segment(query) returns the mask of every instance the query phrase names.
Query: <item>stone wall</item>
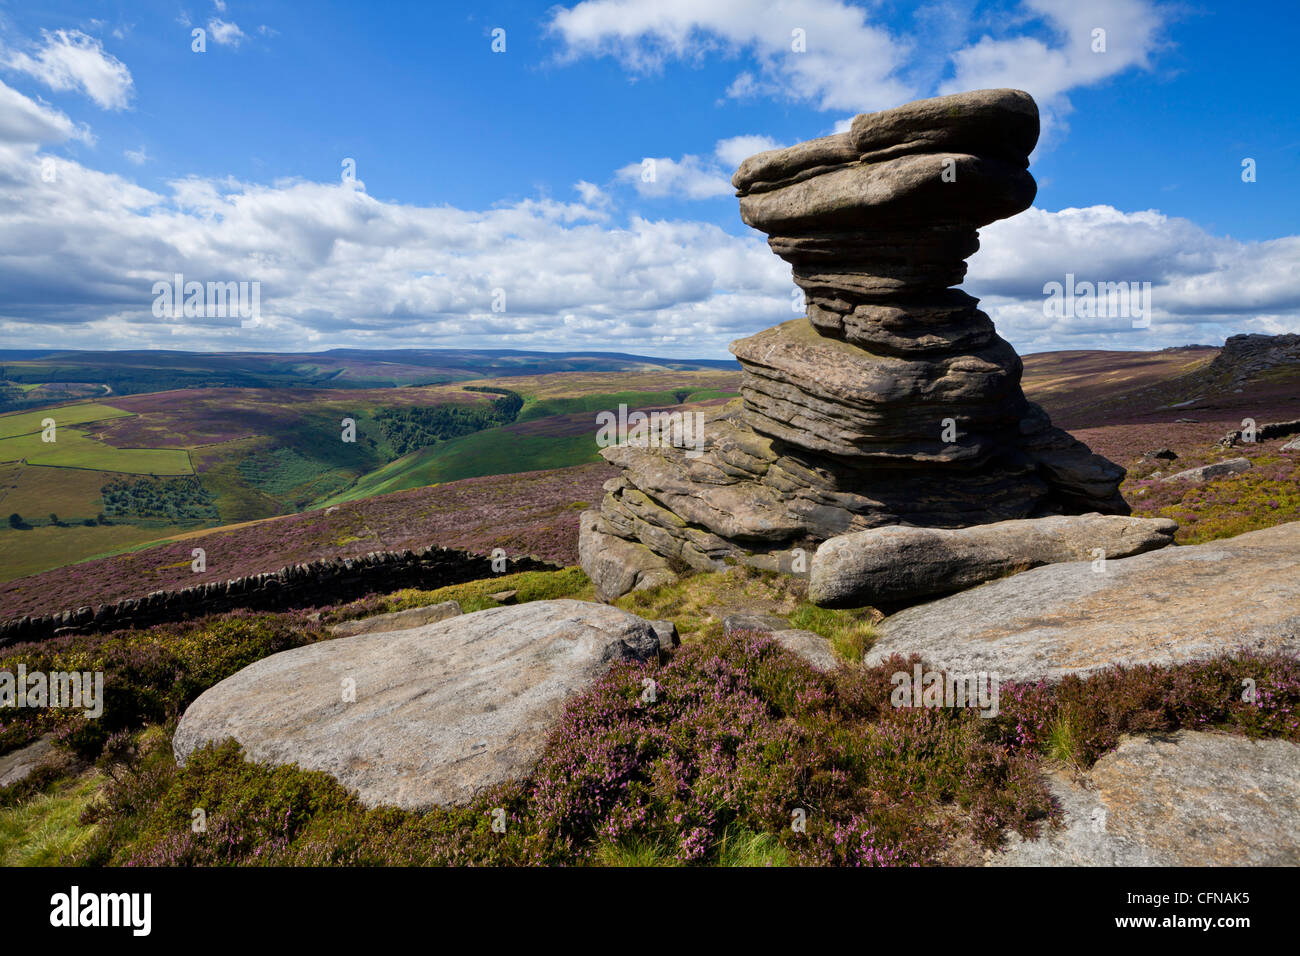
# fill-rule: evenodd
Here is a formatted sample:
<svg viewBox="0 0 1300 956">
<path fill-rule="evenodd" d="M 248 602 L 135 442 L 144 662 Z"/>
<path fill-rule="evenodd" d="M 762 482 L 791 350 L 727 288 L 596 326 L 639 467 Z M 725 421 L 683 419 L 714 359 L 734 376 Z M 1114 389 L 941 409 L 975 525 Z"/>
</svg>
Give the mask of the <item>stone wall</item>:
<svg viewBox="0 0 1300 956">
<path fill-rule="evenodd" d="M 340 604 L 373 593 L 387 593 L 407 587 L 435 588 L 494 576 L 491 557 L 459 550 L 431 547 L 422 551 L 374 552 L 364 555 L 288 566 L 274 572 L 202 584 L 178 590 L 162 590 L 113 604 L 81 607 L 41 616 L 26 616 L 0 624 L 0 647 L 62 634 L 144 627 L 243 608 L 273 611 Z M 510 557 L 504 573 L 559 569 L 556 565 L 531 557 Z"/>
</svg>

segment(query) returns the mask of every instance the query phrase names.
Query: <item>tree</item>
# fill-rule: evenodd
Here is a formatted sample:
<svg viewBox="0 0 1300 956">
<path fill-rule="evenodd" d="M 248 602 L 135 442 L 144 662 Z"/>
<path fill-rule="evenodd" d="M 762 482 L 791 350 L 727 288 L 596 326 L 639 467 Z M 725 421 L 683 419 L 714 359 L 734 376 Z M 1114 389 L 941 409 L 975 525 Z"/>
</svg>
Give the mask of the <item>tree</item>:
<svg viewBox="0 0 1300 956">
<path fill-rule="evenodd" d="M 19 514 L 15 512 L 9 516 L 9 525 L 11 528 L 18 529 L 22 528 L 24 524 L 23 520 Z"/>
</svg>

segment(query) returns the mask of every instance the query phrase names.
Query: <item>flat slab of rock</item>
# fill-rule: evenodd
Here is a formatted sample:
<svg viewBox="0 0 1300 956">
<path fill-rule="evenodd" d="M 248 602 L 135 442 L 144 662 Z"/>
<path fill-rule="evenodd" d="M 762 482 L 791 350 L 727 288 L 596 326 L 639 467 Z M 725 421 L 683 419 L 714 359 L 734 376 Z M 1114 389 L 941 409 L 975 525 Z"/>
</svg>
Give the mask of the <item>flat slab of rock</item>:
<svg viewBox="0 0 1300 956">
<path fill-rule="evenodd" d="M 461 614 L 461 607 L 457 601 L 449 601 L 436 604 L 346 621 L 328 627 L 329 632 L 336 637 L 344 637 L 367 633 L 402 630 L 440 621 Z"/>
<path fill-rule="evenodd" d="M 0 757 L 0 788 L 9 786 L 24 780 L 45 758 L 53 747 L 53 735 L 45 735 L 28 745 Z"/>
<path fill-rule="evenodd" d="M 1243 737 L 1181 730 L 1171 735 L 1124 737 L 1117 749 L 1103 756 L 1086 775 L 1086 786 L 1062 773 L 1049 774 L 1049 787 L 1065 812 L 1065 829 L 1054 831 L 1044 828 L 1042 838 L 1028 842 L 1011 833 L 1007 850 L 988 858 L 994 866 L 1300 866 L 1300 746 L 1281 739 L 1255 741 Z"/>
<path fill-rule="evenodd" d="M 773 615 L 739 614 L 726 617 L 723 623 L 725 635 L 740 631 L 752 631 L 766 634 L 786 648 L 819 669 L 832 670 L 841 663 L 828 639 L 810 630 L 792 628 L 788 621 Z"/>
<path fill-rule="evenodd" d="M 1166 477 L 1162 480 L 1166 482 L 1175 481 L 1200 482 L 1243 472 L 1251 468 L 1252 464 L 1248 458 L 1240 457 L 1185 470 Z"/>
<path fill-rule="evenodd" d="M 1122 558 L 1172 545 L 1178 524 L 1169 518 L 1149 519 L 1112 515 L 1090 514 L 1013 520 L 956 529 L 944 529 L 886 526 L 831 538 L 819 546 L 810 565 L 809 600 L 822 606 L 843 607 L 895 602 L 956 591 L 1037 566 L 1092 559 L 1099 548 L 1106 558 Z"/>
<path fill-rule="evenodd" d="M 1091 561 L 1048 565 L 893 614 L 879 625 L 881 636 L 867 655 L 869 665 L 896 653 L 922 655 L 930 664 L 959 674 L 991 672 L 1003 679 L 1048 679 L 1105 668 L 1114 663 L 1167 663 L 1212 657 L 1244 646 L 1263 651 L 1300 652 L 1300 521 L 1204 544 L 1169 548 L 1120 560 L 1107 560 L 1099 574 Z"/>
<path fill-rule="evenodd" d="M 386 805 L 413 810 L 465 802 L 483 787 L 523 777 L 536 762 L 567 700 L 588 687 L 616 661 L 654 660 L 672 635 L 672 624 L 650 622 L 614 607 L 572 600 L 551 600 L 490 609 L 411 629 L 341 638 L 277 653 L 245 668 L 202 694 L 184 713 L 172 742 L 178 763 L 203 744 L 236 738 L 252 761 L 328 772 L 369 806 Z"/>
</svg>

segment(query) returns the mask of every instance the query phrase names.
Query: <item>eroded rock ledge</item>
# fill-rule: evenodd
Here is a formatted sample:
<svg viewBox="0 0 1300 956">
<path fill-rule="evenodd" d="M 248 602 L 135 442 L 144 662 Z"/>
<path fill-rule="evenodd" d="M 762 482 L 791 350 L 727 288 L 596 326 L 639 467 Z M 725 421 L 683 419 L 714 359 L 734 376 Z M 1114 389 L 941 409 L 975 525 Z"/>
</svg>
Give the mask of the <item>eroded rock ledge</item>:
<svg viewBox="0 0 1300 956">
<path fill-rule="evenodd" d="M 615 447 L 601 453 L 623 473 L 607 484 L 599 511 L 589 512 L 582 523 L 583 566 L 605 599 L 659 582 L 674 568 L 717 569 L 728 559 L 788 570 L 793 549 L 810 550 L 827 537 L 889 525 L 949 528 L 1060 514 L 1129 514 L 1118 488 L 1125 471 L 1052 425 L 1046 413 L 1022 394 L 1020 359 L 972 297 L 954 288 L 965 277 L 965 259 L 978 249 L 978 227 L 1027 209 L 1037 190 L 1027 162 L 1038 135 L 1038 111 L 1030 95 L 1017 90 L 984 90 L 927 100 L 857 117 L 848 132 L 749 157 L 734 176 L 744 222 L 767 233 L 772 250 L 789 263 L 808 304 L 807 314 L 731 345 L 742 366 L 742 399 L 708 420 L 701 454 L 673 447 Z"/>
</svg>

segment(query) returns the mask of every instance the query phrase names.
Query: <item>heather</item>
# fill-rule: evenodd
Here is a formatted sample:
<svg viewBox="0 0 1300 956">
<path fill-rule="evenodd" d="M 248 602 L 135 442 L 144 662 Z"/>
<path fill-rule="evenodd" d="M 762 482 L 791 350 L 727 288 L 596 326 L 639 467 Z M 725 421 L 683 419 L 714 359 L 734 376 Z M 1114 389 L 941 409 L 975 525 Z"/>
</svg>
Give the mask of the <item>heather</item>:
<svg viewBox="0 0 1300 956">
<path fill-rule="evenodd" d="M 1294 658 L 1241 655 L 1168 667 L 1117 668 L 1057 683 L 1003 684 L 998 717 L 987 719 L 968 709 L 891 707 L 891 673 L 912 667 L 912 659 L 820 673 L 761 634 L 706 636 L 681 647 L 661 663 L 617 666 L 588 691 L 569 703 L 534 773 L 526 781 L 494 788 L 467 806 L 419 813 L 365 808 L 325 774 L 248 763 L 233 742 L 197 751 L 182 770 L 170 759 L 170 727 L 114 734 L 98 760 L 105 787 L 82 817 L 94 835 L 67 858 L 72 862 L 141 865 L 207 864 L 392 865 L 674 864 L 921 865 L 969 861 L 998 846 L 1007 830 L 1031 836 L 1060 820 L 1038 770 L 1059 761 L 1083 770 L 1127 733 L 1209 728 L 1300 741 L 1300 666 Z M 191 824 L 196 806 L 206 813 L 207 833 L 195 833 Z M 504 813 L 505 833 L 492 831 L 493 811 Z M 1247 677 L 1257 689 L 1252 700 L 1241 699 Z M 806 817 L 805 833 L 791 826 L 800 809 Z"/>
<path fill-rule="evenodd" d="M 486 477 L 359 500 L 324 509 L 214 531 L 163 542 L 132 552 L 75 564 L 0 584 L 0 617 L 7 618 L 112 602 L 162 589 L 177 589 L 211 581 L 275 571 L 289 564 L 359 555 L 378 550 L 421 549 L 433 544 L 487 554 L 499 546 L 512 556 L 528 554 L 563 565 L 577 564 L 576 542 L 579 513 L 601 498 L 601 486 L 611 473 L 606 465 L 593 465 L 555 471 Z M 197 546 L 206 549 L 207 571 L 193 573 L 191 550 Z"/>
<path fill-rule="evenodd" d="M 1278 450 L 1288 439 L 1190 454 L 1173 462 L 1145 462 L 1136 467 L 1122 490 L 1138 515 L 1173 518 L 1181 525 L 1176 540 L 1181 544 L 1193 544 L 1230 537 L 1300 519 L 1300 454 Z M 1253 464 L 1246 472 L 1201 483 L 1160 481 L 1160 477 L 1200 465 L 1235 457 L 1247 457 Z"/>
<path fill-rule="evenodd" d="M 73 752 L 88 759 L 97 756 L 112 734 L 174 719 L 205 689 L 263 657 L 323 638 L 323 631 L 303 615 L 237 613 L 190 623 L 110 633 L 59 637 L 0 650 L 0 671 L 16 672 L 20 663 L 29 671 L 101 672 L 103 676 L 103 715 L 91 721 L 74 710 L 23 708 L 0 710 L 0 754 L 18 748 L 47 732 Z"/>
</svg>

